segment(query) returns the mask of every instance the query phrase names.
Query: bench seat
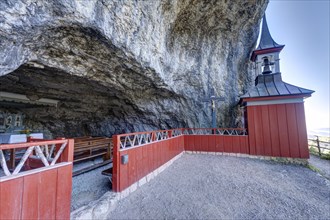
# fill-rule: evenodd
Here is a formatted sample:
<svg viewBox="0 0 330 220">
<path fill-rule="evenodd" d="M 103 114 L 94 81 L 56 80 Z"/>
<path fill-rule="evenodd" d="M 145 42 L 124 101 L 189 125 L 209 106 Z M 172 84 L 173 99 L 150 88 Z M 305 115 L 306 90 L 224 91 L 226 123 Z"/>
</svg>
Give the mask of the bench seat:
<svg viewBox="0 0 330 220">
<path fill-rule="evenodd" d="M 75 142 L 74 143 L 74 157 L 73 161 L 74 163 L 92 159 L 98 157 L 103 156 L 103 162 L 99 164 L 106 164 L 112 161 L 112 155 L 113 147 L 112 138 L 104 137 L 77 137 L 79 138 L 74 138 Z M 76 172 L 80 174 L 82 172 Z"/>
</svg>

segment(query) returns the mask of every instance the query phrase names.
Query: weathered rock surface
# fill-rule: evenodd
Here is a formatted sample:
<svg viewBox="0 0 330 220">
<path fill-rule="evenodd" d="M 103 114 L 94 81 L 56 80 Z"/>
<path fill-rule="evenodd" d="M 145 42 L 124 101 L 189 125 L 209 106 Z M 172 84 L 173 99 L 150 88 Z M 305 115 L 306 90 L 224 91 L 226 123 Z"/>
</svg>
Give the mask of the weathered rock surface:
<svg viewBox="0 0 330 220">
<path fill-rule="evenodd" d="M 59 0 L 55 1 L 27 0 L 2 0 L 0 5 L 0 90 L 61 100 L 58 108 L 26 108 L 20 109 L 26 116 L 27 127 L 49 130 L 55 136 L 102 135 L 110 135 L 123 132 L 180 127 L 211 127 L 209 107 L 200 100 L 208 95 L 208 80 L 217 94 L 226 97 L 218 111 L 218 126 L 235 127 L 235 108 L 240 94 L 244 93 L 255 77 L 252 71 L 249 56 L 254 47 L 258 34 L 259 23 L 267 5 L 267 0 L 242 1 L 158 0 L 149 1 L 117 0 Z M 1 107 L 7 111 L 15 111 L 14 107 Z"/>
</svg>

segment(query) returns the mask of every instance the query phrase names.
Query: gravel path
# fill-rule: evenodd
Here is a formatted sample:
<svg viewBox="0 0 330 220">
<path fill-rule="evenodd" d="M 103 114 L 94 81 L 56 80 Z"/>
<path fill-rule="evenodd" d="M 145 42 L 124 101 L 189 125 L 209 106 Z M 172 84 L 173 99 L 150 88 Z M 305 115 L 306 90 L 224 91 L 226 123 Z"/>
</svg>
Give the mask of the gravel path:
<svg viewBox="0 0 330 220">
<path fill-rule="evenodd" d="M 322 219 L 330 219 L 330 181 L 305 167 L 296 165 L 286 165 L 269 161 L 264 161 L 255 159 L 208 155 L 193 155 L 185 154 L 167 169 L 150 182 L 143 186 L 126 198 L 120 201 L 115 209 L 107 218 L 112 219 L 230 219 L 305 219 L 309 218 Z"/>
<path fill-rule="evenodd" d="M 310 156 L 309 163 L 315 167 L 320 170 L 321 174 L 330 180 L 330 160 L 321 159 L 320 157 L 310 154 Z"/>
<path fill-rule="evenodd" d="M 93 201 L 99 199 L 102 195 L 111 190 L 111 184 L 109 178 L 101 174 L 102 171 L 108 168 L 110 168 L 110 164 L 99 168 L 77 176 L 73 177 L 72 190 L 71 211 L 75 211 L 74 210 L 88 204 Z M 74 165 L 73 170 L 77 170 L 85 167 L 92 164 L 100 162 L 99 159 L 94 161 L 89 161 L 82 163 Z"/>
</svg>

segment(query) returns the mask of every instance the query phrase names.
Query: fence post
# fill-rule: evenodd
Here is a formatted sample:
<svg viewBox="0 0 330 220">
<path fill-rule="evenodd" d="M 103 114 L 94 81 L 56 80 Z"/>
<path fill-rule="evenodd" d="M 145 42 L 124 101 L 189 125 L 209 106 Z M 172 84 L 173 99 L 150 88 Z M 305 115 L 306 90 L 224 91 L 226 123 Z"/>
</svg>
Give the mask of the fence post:
<svg viewBox="0 0 330 220">
<path fill-rule="evenodd" d="M 171 133 L 173 133 L 173 129 L 169 130 L 168 131 L 168 138 L 171 138 L 173 134 Z"/>
<path fill-rule="evenodd" d="M 321 156 L 321 151 L 320 147 L 319 136 L 316 135 L 316 138 L 318 139 L 316 139 L 318 151 L 319 152 L 319 156 Z"/>
<path fill-rule="evenodd" d="M 112 136 L 113 140 L 113 161 L 112 180 L 112 188 L 114 192 L 120 192 L 120 157 L 119 153 L 120 145 L 120 136 L 118 135 L 114 135 Z"/>
<path fill-rule="evenodd" d="M 73 162 L 74 146 L 74 139 L 67 139 L 68 141 L 66 148 L 66 150 L 62 153 L 63 155 L 63 159 L 67 162 Z"/>
</svg>

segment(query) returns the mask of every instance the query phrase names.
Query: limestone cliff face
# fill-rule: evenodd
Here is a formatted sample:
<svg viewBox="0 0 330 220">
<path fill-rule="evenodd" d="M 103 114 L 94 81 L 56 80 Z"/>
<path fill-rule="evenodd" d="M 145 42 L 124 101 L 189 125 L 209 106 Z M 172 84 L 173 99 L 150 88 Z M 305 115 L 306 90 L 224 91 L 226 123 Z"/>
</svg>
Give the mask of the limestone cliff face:
<svg viewBox="0 0 330 220">
<path fill-rule="evenodd" d="M 2 110 L 23 112 L 26 116 L 27 127 L 49 130 L 54 136 L 107 135 L 124 132 L 179 127 L 211 127 L 209 106 L 201 101 L 209 92 L 208 80 L 217 94 L 225 97 L 226 101 L 219 105 L 218 116 L 218 127 L 235 127 L 235 107 L 239 95 L 245 91 L 255 77 L 250 69 L 249 57 L 257 39 L 259 23 L 267 5 L 267 0 L 238 1 L 220 0 L 203 1 L 197 0 L 107 0 L 59 0 L 55 1 L 29 0 L 5 0 L 0 2 L 0 90 L 19 93 L 60 100 L 58 108 L 28 108 L 18 109 L 2 106 Z"/>
</svg>

